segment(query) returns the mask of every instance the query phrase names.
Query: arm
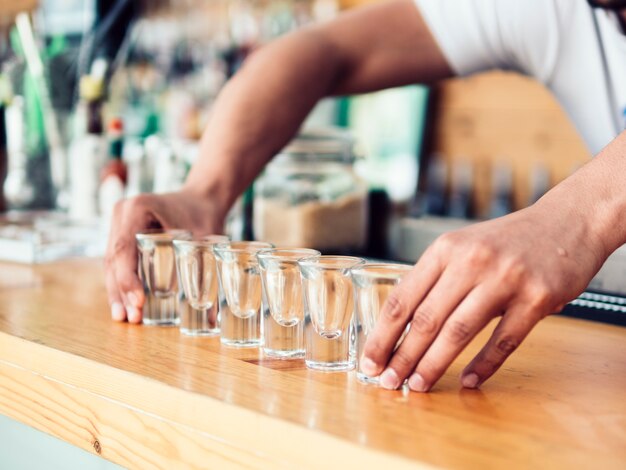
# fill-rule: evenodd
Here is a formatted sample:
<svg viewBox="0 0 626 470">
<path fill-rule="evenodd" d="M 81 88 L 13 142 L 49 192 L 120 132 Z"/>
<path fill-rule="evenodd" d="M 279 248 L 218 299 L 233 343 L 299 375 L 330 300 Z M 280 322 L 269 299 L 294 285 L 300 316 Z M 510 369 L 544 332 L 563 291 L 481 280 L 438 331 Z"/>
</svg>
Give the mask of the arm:
<svg viewBox="0 0 626 470">
<path fill-rule="evenodd" d="M 294 136 L 304 119 L 320 99 L 327 96 L 358 93 L 444 78 L 452 73 L 416 8 L 411 0 L 396 0 L 345 13 L 332 22 L 307 28 L 278 40 L 255 53 L 247 60 L 243 68 L 226 86 L 216 102 L 210 123 L 203 136 L 201 158 L 191 171 L 185 188 L 211 197 L 227 209 L 254 179 L 268 161 Z"/>
<path fill-rule="evenodd" d="M 199 160 L 192 170 L 182 191 L 171 195 L 145 195 L 120 203 L 116 209 L 105 262 L 108 295 L 114 320 L 140 322 L 144 295 L 136 271 L 137 252 L 133 234 L 149 226 L 188 228 L 199 234 L 219 231 L 228 210 L 237 197 L 253 180 L 267 162 L 293 136 L 308 113 L 319 99 L 325 96 L 368 91 L 411 83 L 426 82 L 449 76 L 451 71 L 412 0 L 394 0 L 343 14 L 336 20 L 291 34 L 259 50 L 248 60 L 243 68 L 226 86 L 215 103 L 209 124 L 203 135 Z"/>
<path fill-rule="evenodd" d="M 361 369 L 372 376 L 381 373 L 381 384 L 387 388 L 397 388 L 407 377 L 412 390 L 428 391 L 472 338 L 495 317 L 501 317 L 489 341 L 462 372 L 461 383 L 466 387 L 475 388 L 488 379 L 520 344 L 539 320 L 557 311 L 582 292 L 610 254 L 626 241 L 626 187 L 623 181 L 626 170 L 626 130 L 589 163 L 549 192 L 533 206 L 501 218 L 477 224 L 445 235 L 436 240 L 394 292 L 383 310 L 381 320 L 365 346 Z M 397 340 L 409 322 L 411 329 L 398 349 L 392 353 Z"/>
</svg>

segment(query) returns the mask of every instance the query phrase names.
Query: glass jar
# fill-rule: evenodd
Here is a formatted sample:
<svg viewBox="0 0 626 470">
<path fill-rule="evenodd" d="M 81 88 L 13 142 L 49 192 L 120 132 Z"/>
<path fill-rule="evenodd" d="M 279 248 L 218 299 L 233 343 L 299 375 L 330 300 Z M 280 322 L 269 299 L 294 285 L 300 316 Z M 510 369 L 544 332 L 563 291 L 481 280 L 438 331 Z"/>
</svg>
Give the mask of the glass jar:
<svg viewBox="0 0 626 470">
<path fill-rule="evenodd" d="M 358 252 L 364 249 L 366 245 L 368 209 L 367 186 L 357 176 L 354 170 L 355 157 L 353 152 L 354 142 L 350 135 L 344 131 L 332 129 L 303 132 L 268 164 L 264 172 L 255 184 L 253 223 L 255 238 L 269 242 L 281 247 L 307 247 L 325 251 Z"/>
</svg>

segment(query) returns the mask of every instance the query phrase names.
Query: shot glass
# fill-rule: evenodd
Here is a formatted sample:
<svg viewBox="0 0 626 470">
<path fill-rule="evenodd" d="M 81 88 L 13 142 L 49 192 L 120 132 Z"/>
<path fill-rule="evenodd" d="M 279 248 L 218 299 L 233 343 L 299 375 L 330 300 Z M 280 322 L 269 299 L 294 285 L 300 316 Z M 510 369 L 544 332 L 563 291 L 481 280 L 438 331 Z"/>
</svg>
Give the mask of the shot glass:
<svg viewBox="0 0 626 470">
<path fill-rule="evenodd" d="M 220 333 L 218 310 L 218 286 L 216 264 L 212 246 L 218 243 L 228 242 L 228 237 L 219 235 L 212 235 L 196 240 L 173 240 L 179 284 L 182 294 L 180 310 L 180 333 L 191 336 L 214 336 Z"/>
<path fill-rule="evenodd" d="M 379 377 L 369 377 L 361 371 L 358 362 L 362 356 L 364 346 L 368 336 L 377 324 L 382 309 L 389 295 L 401 280 L 413 267 L 408 265 L 382 263 L 380 264 L 368 264 L 353 268 L 351 272 L 355 293 L 355 322 L 357 349 L 357 379 L 363 383 L 379 385 Z M 403 340 L 404 334 L 398 343 Z"/>
<path fill-rule="evenodd" d="M 304 337 L 303 333 L 304 315 L 304 307 L 302 295 L 302 285 L 297 260 L 310 257 L 319 256 L 321 252 L 310 249 L 293 249 L 273 249 L 263 250 L 257 253 L 263 290 L 262 303 L 262 321 L 264 340 L 263 351 L 267 356 L 287 359 L 304 357 Z"/>
<path fill-rule="evenodd" d="M 146 302 L 143 309 L 143 325 L 175 326 L 179 325 L 179 293 L 173 244 L 174 239 L 187 239 L 191 237 L 191 233 L 184 230 L 161 230 L 157 229 L 136 234 L 139 256 L 138 268 L 140 278 L 142 282 L 146 296 Z"/>
<path fill-rule="evenodd" d="M 355 338 L 353 324 L 354 299 L 351 269 L 365 263 L 364 259 L 348 256 L 320 256 L 298 260 L 301 275 L 305 313 L 305 365 L 311 369 L 329 371 L 344 371 L 353 369 L 355 365 Z"/>
<path fill-rule="evenodd" d="M 260 272 L 256 255 L 260 250 L 274 247 L 271 243 L 242 241 L 238 242 L 221 243 L 214 246 L 214 250 L 218 274 L 218 285 L 219 307 L 221 334 L 221 342 L 225 345 L 233 347 L 257 347 L 262 345 L 263 339 L 261 320 L 262 289 Z"/>
</svg>

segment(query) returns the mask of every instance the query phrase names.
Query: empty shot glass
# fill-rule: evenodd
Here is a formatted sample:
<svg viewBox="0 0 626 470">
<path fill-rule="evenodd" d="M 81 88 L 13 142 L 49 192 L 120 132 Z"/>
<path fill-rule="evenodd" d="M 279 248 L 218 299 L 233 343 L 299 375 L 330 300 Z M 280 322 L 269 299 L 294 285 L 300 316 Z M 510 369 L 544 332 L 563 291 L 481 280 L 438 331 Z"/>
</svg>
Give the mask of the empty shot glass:
<svg viewBox="0 0 626 470">
<path fill-rule="evenodd" d="M 260 273 L 256 253 L 263 249 L 272 248 L 273 244 L 262 242 L 240 241 L 238 242 L 221 243 L 214 246 L 218 275 L 218 287 L 221 341 L 225 345 L 235 347 L 257 347 L 262 345 L 263 339 L 261 321 L 262 290 Z"/>
<path fill-rule="evenodd" d="M 364 259 L 347 256 L 319 256 L 299 260 L 298 263 L 301 274 L 305 312 L 305 365 L 311 369 L 329 371 L 344 371 L 353 369 L 355 365 L 355 338 L 352 324 L 354 307 L 353 285 L 350 272 L 352 268 L 365 263 Z"/>
<path fill-rule="evenodd" d="M 217 272 L 213 246 L 218 243 L 228 242 L 228 237 L 220 235 L 210 235 L 197 240 L 173 240 L 175 252 L 179 286 L 182 291 L 182 296 L 179 310 L 180 318 L 180 333 L 191 336 L 214 336 L 220 333 L 218 310 L 218 289 Z"/>
<path fill-rule="evenodd" d="M 369 377 L 361 371 L 358 363 L 361 357 L 365 343 L 369 335 L 376 325 L 383 307 L 389 295 L 401 280 L 413 267 L 409 265 L 386 263 L 368 264 L 353 268 L 351 272 L 355 291 L 355 321 L 357 348 L 357 377 L 361 382 L 378 385 L 380 377 Z M 404 334 L 398 343 L 403 340 Z"/>
<path fill-rule="evenodd" d="M 260 269 L 263 290 L 262 305 L 262 320 L 264 340 L 263 352 L 270 357 L 285 358 L 299 358 L 304 357 L 304 307 L 302 295 L 302 286 L 299 268 L 297 263 L 299 259 L 320 255 L 320 252 L 312 249 L 279 249 L 261 250 L 257 255 Z"/>
<path fill-rule="evenodd" d="M 143 284 L 146 300 L 143 309 L 143 324 L 148 325 L 175 326 L 179 324 L 179 293 L 173 244 L 174 239 L 187 239 L 191 237 L 191 233 L 184 230 L 165 230 L 157 229 L 136 234 L 139 255 L 138 266 L 139 276 Z"/>
</svg>

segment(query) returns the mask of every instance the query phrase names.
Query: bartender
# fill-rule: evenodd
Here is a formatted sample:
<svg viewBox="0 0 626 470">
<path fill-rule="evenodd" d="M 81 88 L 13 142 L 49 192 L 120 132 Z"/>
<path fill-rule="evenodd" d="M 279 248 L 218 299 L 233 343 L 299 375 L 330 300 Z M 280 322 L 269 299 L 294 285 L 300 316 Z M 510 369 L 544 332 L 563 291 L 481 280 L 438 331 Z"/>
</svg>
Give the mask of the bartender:
<svg viewBox="0 0 626 470">
<path fill-rule="evenodd" d="M 370 336 L 361 359 L 362 371 L 372 375 L 381 374 L 381 386 L 396 389 L 407 378 L 412 391 L 427 392 L 474 336 L 495 317 L 501 317 L 489 340 L 461 374 L 461 385 L 475 389 L 490 377 L 543 317 L 556 312 L 582 292 L 610 254 L 626 241 L 626 134 L 623 121 L 626 111 L 626 0 L 393 0 L 346 12 L 333 21 L 306 28 L 282 38 L 255 52 L 220 94 L 202 139 L 200 156 L 181 191 L 164 195 L 140 195 L 117 204 L 106 259 L 106 282 L 113 320 L 140 323 L 144 294 L 136 273 L 137 259 L 134 234 L 150 227 L 187 228 L 198 234 L 220 232 L 228 209 L 261 171 L 266 163 L 293 137 L 314 105 L 325 96 L 353 94 L 417 83 L 428 83 L 458 75 L 467 75 L 491 69 L 512 69 L 536 78 L 553 92 L 574 122 L 595 158 L 526 209 L 443 235 L 431 245 L 386 303 L 377 329 Z M 408 323 L 412 328 L 395 352 L 394 346 Z"/>
</svg>

